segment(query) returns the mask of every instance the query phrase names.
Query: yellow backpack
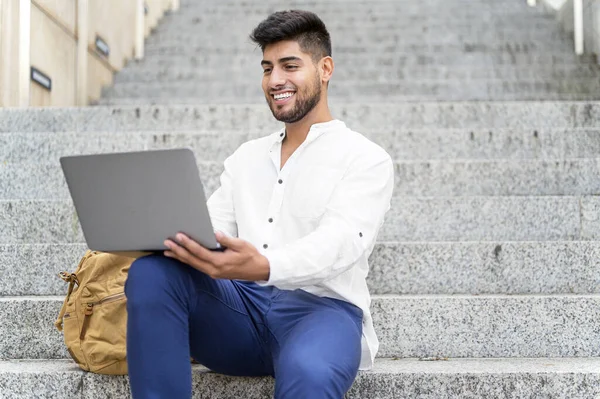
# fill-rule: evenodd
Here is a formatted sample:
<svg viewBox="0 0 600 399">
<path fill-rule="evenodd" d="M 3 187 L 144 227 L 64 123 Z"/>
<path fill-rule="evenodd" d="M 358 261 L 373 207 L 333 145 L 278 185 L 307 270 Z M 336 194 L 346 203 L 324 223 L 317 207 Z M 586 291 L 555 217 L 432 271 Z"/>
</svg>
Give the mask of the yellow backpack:
<svg viewBox="0 0 600 399">
<path fill-rule="evenodd" d="M 87 250 L 74 273 L 60 272 L 60 277 L 69 284 L 68 292 L 55 325 L 59 331 L 64 331 L 64 341 L 71 356 L 83 370 L 101 374 L 120 375 L 127 375 L 126 346 L 126 329 L 127 317 L 124 287 L 130 265 L 138 258 L 150 252 L 131 252 L 118 255 Z"/>
</svg>

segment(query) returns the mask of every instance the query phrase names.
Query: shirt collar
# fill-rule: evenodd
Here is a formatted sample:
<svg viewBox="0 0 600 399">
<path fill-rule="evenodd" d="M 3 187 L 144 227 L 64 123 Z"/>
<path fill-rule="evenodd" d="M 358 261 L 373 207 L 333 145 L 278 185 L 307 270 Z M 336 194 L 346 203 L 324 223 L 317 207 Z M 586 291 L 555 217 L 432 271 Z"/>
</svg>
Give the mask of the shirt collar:
<svg viewBox="0 0 600 399">
<path fill-rule="evenodd" d="M 311 141 L 323 134 L 333 130 L 341 129 L 346 127 L 345 122 L 335 119 L 327 122 L 317 123 L 312 125 L 307 136 L 306 141 Z M 285 130 L 285 126 L 281 129 L 273 134 L 273 144 L 281 143 L 285 137 L 286 133 Z"/>
</svg>

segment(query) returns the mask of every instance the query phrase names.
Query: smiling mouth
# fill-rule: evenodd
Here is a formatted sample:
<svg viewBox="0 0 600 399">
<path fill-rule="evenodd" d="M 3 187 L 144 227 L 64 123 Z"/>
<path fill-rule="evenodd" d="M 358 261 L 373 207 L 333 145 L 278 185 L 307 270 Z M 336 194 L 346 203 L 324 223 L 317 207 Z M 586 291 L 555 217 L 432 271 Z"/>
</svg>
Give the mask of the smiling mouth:
<svg viewBox="0 0 600 399">
<path fill-rule="evenodd" d="M 284 103 L 288 100 L 295 95 L 295 92 L 282 92 L 284 93 L 271 94 L 272 98 L 274 99 L 276 104 L 279 104 Z"/>
</svg>

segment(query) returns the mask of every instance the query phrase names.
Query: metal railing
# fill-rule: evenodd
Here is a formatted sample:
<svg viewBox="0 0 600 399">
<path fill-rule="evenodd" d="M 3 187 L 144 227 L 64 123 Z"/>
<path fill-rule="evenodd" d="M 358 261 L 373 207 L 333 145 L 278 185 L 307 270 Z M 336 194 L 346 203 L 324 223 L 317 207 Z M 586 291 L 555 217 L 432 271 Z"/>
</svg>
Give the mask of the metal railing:
<svg viewBox="0 0 600 399">
<path fill-rule="evenodd" d="M 571 27 L 573 31 L 574 48 L 577 55 L 581 55 L 585 53 L 593 53 L 600 56 L 600 0 L 568 0 L 565 6 L 570 7 L 568 3 L 572 3 L 572 21 L 562 21 L 569 31 Z M 527 4 L 532 7 L 537 5 L 537 0 L 527 0 Z"/>
</svg>

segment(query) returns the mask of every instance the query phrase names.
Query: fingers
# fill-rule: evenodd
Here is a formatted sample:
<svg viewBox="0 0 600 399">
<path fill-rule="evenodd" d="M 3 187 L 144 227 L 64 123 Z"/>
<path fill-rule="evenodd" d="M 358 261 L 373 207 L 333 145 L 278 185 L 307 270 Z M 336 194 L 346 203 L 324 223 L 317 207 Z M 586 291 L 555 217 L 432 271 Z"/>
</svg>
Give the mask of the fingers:
<svg viewBox="0 0 600 399">
<path fill-rule="evenodd" d="M 219 243 L 226 248 L 231 249 L 235 251 L 239 251 L 243 246 L 245 242 L 245 241 L 240 239 L 226 236 L 225 234 L 217 230 L 216 234 L 216 238 Z"/>
<path fill-rule="evenodd" d="M 186 235 L 182 233 L 178 233 L 175 238 L 178 240 L 178 244 L 184 248 L 193 255 L 201 260 L 214 264 L 216 264 L 216 254 L 209 250 L 203 247 L 198 243 L 194 240 L 190 238 Z"/>
<path fill-rule="evenodd" d="M 211 264 L 200 259 L 196 257 L 183 247 L 173 242 L 173 241 L 168 240 L 164 243 L 170 250 L 164 251 L 164 255 L 168 257 L 176 259 L 208 275 L 214 274 L 215 267 Z"/>
</svg>

